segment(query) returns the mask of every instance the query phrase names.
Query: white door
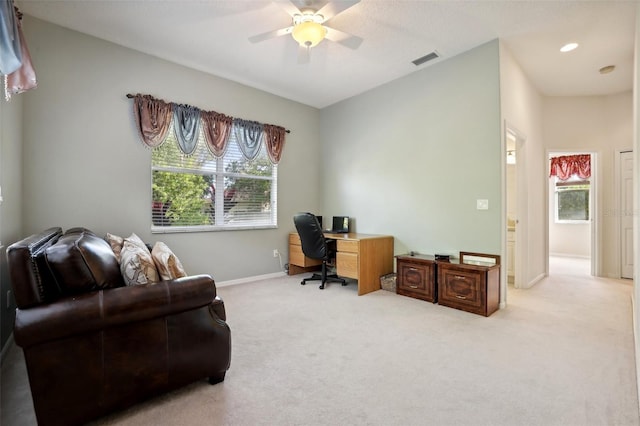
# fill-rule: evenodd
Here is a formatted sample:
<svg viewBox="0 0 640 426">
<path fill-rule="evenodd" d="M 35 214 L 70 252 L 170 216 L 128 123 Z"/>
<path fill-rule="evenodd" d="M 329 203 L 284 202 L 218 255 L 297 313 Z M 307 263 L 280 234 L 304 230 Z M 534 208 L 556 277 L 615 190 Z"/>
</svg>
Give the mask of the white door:
<svg viewBox="0 0 640 426">
<path fill-rule="evenodd" d="M 621 277 L 633 279 L 633 260 L 634 256 L 633 245 L 633 214 L 634 210 L 633 203 L 633 152 L 627 151 L 625 152 L 620 152 L 619 170 L 620 176 L 619 182 L 620 182 L 620 244 Z"/>
</svg>

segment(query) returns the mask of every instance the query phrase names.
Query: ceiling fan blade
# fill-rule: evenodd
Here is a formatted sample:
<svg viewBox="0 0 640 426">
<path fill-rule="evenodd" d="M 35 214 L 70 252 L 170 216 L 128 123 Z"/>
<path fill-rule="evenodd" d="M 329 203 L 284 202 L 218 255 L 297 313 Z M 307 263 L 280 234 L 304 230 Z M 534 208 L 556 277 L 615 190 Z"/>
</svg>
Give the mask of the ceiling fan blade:
<svg viewBox="0 0 640 426">
<path fill-rule="evenodd" d="M 351 7 L 360 2 L 360 0 L 341 0 L 339 1 L 331 1 L 321 8 L 317 13 L 323 16 L 324 20 L 322 21 L 324 22 L 330 19 L 336 15 Z"/>
<path fill-rule="evenodd" d="M 310 62 L 310 47 L 299 45 L 298 52 L 298 64 L 305 64 Z"/>
<path fill-rule="evenodd" d="M 335 29 L 330 27 L 324 26 L 327 30 L 326 37 L 327 39 L 332 41 L 337 42 L 349 48 L 353 49 L 357 49 L 361 44 L 363 40 L 361 37 L 346 33 Z"/>
<path fill-rule="evenodd" d="M 263 33 L 258 34 L 248 38 L 251 43 L 256 43 L 280 36 L 286 35 L 291 33 L 293 26 Z"/>
</svg>

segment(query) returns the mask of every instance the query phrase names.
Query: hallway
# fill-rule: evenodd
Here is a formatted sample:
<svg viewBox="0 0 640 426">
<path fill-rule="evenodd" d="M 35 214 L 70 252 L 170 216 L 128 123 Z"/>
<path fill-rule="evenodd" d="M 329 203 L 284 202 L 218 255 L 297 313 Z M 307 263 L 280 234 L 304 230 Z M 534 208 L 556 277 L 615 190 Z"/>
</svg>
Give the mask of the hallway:
<svg viewBox="0 0 640 426">
<path fill-rule="evenodd" d="M 590 267 L 591 269 L 590 259 L 561 256 L 549 256 L 549 276 L 553 277 L 562 275 L 563 276 L 590 277 Z"/>
</svg>

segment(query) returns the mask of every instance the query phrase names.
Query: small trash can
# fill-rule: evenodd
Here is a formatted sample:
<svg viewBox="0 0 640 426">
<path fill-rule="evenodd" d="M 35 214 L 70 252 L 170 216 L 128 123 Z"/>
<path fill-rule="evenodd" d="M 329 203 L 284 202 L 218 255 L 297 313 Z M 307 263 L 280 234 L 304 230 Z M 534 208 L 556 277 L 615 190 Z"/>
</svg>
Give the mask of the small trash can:
<svg viewBox="0 0 640 426">
<path fill-rule="evenodd" d="M 383 290 L 390 291 L 395 293 L 396 291 L 396 273 L 390 273 L 380 277 L 380 281 L 381 287 Z"/>
</svg>

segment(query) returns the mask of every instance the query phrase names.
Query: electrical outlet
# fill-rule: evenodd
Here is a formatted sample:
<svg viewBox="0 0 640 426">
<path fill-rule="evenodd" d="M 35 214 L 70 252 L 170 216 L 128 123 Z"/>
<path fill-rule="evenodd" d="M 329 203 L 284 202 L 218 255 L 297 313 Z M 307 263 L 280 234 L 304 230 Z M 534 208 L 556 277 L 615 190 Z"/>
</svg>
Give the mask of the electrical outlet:
<svg viewBox="0 0 640 426">
<path fill-rule="evenodd" d="M 489 208 L 489 200 L 485 199 L 478 199 L 477 202 L 477 209 L 480 210 L 488 210 Z"/>
<path fill-rule="evenodd" d="M 279 251 L 276 249 L 274 249 L 273 252 L 273 256 L 274 258 L 279 257 Z"/>
</svg>

